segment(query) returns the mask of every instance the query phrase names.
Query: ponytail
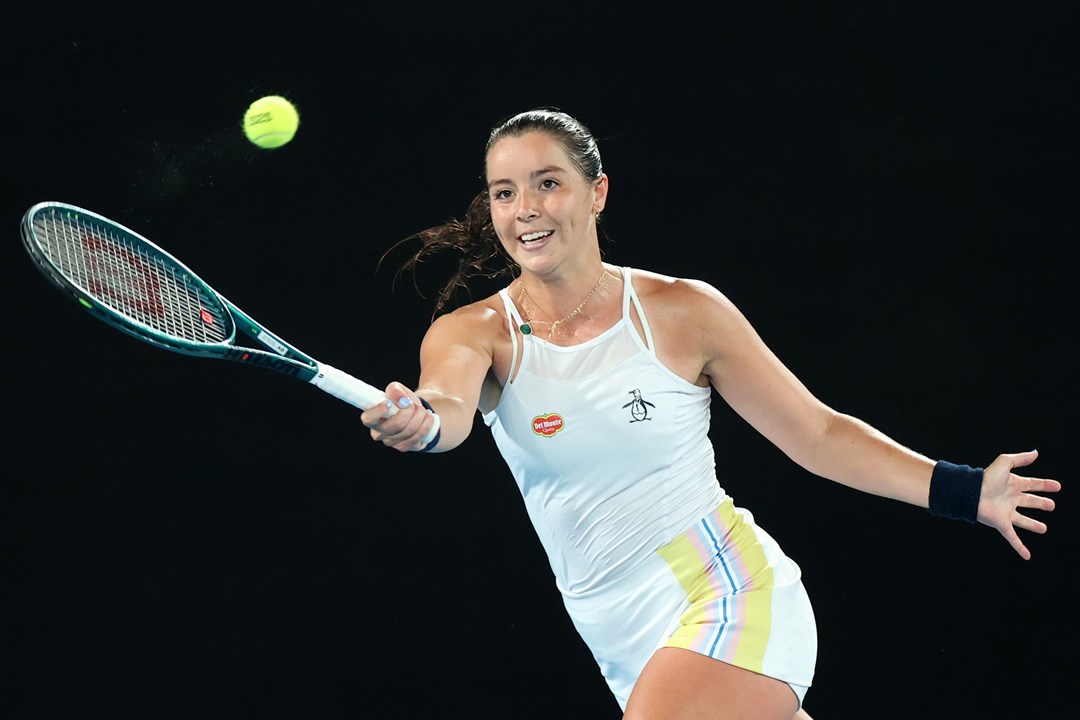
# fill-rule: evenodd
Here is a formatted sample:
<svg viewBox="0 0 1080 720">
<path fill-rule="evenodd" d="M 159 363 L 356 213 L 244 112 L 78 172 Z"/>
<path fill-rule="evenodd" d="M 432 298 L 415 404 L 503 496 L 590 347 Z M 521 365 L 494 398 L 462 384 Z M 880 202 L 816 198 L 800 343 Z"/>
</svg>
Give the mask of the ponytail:
<svg viewBox="0 0 1080 720">
<path fill-rule="evenodd" d="M 480 277 L 492 279 L 504 276 L 513 278 L 516 265 L 503 250 L 493 227 L 490 209 L 490 199 L 486 189 L 474 196 L 463 219 L 453 218 L 446 222 L 415 233 L 396 243 L 383 257 L 398 246 L 419 241 L 420 246 L 399 268 L 397 275 L 407 271 L 415 273 L 419 264 L 441 251 L 454 250 L 460 255 L 456 270 L 439 292 L 435 302 L 433 318 L 444 311 L 460 290 L 472 297 L 468 283 L 470 278 Z"/>
</svg>

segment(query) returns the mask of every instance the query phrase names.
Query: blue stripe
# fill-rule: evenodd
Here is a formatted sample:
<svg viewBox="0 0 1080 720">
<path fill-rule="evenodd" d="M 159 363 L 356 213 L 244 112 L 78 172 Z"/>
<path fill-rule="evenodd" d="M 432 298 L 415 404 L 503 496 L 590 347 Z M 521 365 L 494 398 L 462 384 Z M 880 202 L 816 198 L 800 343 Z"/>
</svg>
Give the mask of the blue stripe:
<svg viewBox="0 0 1080 720">
<path fill-rule="evenodd" d="M 717 646 L 719 645 L 728 625 L 728 598 L 726 595 L 722 600 L 722 615 L 723 619 L 719 626 L 717 634 L 709 648 L 708 655 L 711 657 L 717 657 L 716 650 Z"/>
<path fill-rule="evenodd" d="M 701 525 L 703 530 L 710 540 L 718 563 L 728 583 L 728 593 L 733 594 L 738 591 L 738 586 L 731 568 L 727 559 L 722 551 L 720 541 L 711 515 L 703 519 Z M 709 647 L 708 654 L 713 657 L 717 656 L 716 650 L 724 638 L 729 625 L 729 594 L 725 594 L 720 597 L 722 621 L 718 624 L 717 631 Z"/>
<path fill-rule="evenodd" d="M 718 560 L 726 578 L 729 584 L 729 591 L 733 593 L 738 591 L 739 587 L 736 583 L 735 579 L 728 565 L 728 563 L 721 549 L 717 536 L 712 527 L 712 521 L 711 516 L 704 519 L 702 523 L 703 529 L 711 540 L 714 548 L 714 555 Z"/>
</svg>

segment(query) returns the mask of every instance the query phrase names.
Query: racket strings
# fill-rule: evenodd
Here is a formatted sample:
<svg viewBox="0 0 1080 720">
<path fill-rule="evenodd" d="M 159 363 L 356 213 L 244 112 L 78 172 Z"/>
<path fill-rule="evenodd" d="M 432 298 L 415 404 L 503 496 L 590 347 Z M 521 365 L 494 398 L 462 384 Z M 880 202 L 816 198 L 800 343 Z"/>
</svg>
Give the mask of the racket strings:
<svg viewBox="0 0 1080 720">
<path fill-rule="evenodd" d="M 34 219 L 35 236 L 43 252 L 62 274 L 102 305 L 159 333 L 195 343 L 219 343 L 231 337 L 231 321 L 217 297 L 209 292 L 174 261 L 143 241 L 81 217 L 55 209 Z"/>
</svg>

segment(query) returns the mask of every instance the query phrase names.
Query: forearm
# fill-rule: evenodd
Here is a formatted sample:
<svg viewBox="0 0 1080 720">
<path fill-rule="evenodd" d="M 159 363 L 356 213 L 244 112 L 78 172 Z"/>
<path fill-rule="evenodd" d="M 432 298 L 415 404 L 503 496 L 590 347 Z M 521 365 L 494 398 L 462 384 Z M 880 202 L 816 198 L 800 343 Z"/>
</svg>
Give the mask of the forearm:
<svg viewBox="0 0 1080 720">
<path fill-rule="evenodd" d="M 826 428 L 801 465 L 810 472 L 861 491 L 909 503 L 924 508 L 928 506 L 929 487 L 934 461 L 898 443 L 866 423 L 852 416 L 834 412 Z"/>
<path fill-rule="evenodd" d="M 428 403 L 433 411 L 440 417 L 440 436 L 439 441 L 429 452 L 443 452 L 456 448 L 470 435 L 475 419 L 475 405 L 470 406 L 465 400 L 450 395 L 432 387 L 422 387 L 417 389 L 416 394 Z"/>
</svg>

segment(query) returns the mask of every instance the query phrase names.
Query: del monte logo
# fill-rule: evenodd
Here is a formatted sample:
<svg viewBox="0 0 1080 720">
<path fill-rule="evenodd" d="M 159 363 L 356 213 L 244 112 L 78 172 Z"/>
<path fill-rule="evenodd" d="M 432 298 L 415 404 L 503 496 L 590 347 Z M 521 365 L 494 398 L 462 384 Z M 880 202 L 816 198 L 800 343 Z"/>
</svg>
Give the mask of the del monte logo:
<svg viewBox="0 0 1080 720">
<path fill-rule="evenodd" d="M 564 423 L 562 416 L 557 413 L 551 413 L 534 417 L 532 423 L 534 433 L 546 437 L 551 437 L 563 429 Z"/>
</svg>

